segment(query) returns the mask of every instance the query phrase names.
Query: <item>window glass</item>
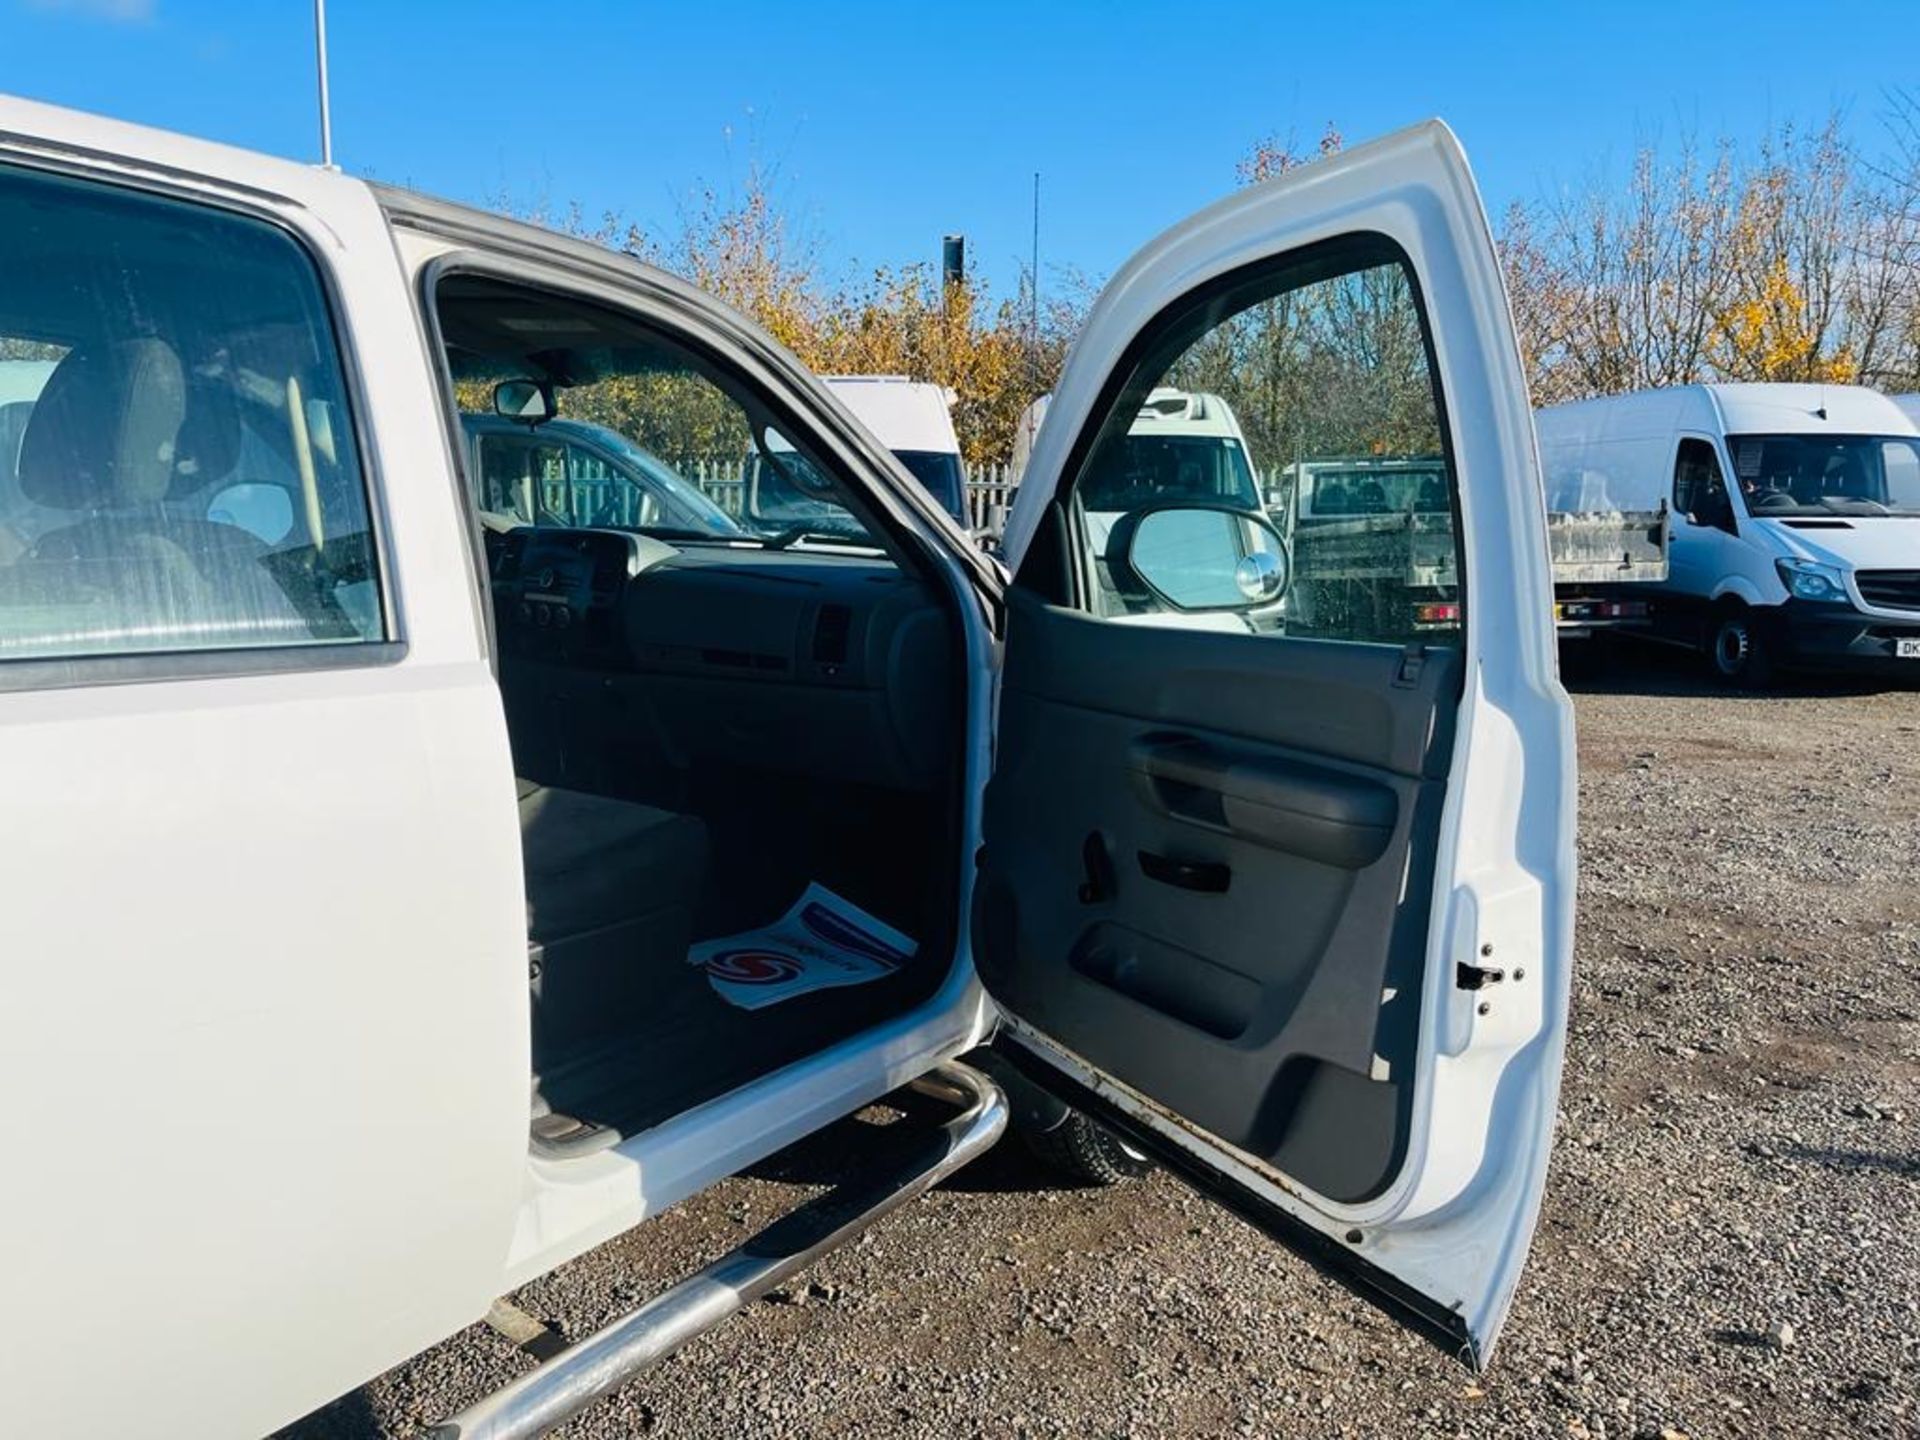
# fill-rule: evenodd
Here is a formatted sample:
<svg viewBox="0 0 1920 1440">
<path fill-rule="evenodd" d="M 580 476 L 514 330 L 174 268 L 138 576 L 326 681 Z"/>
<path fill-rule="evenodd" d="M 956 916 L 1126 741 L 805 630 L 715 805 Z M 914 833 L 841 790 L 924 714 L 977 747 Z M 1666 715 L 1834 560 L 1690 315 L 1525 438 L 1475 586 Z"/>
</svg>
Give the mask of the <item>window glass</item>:
<svg viewBox="0 0 1920 1440">
<path fill-rule="evenodd" d="M 1889 508 L 1908 514 L 1920 513 L 1920 440 L 1897 437 L 1884 440 L 1878 446 L 1880 463 L 1884 478 L 1884 499 Z"/>
<path fill-rule="evenodd" d="M 617 467 L 606 458 L 576 443 L 567 450 L 569 505 L 576 524 L 639 529 L 661 524 L 661 505 L 654 491 L 645 486 L 637 472 Z"/>
<path fill-rule="evenodd" d="M 475 438 L 477 499 L 482 509 L 516 524 L 629 529 L 655 533 L 673 543 L 723 542 L 740 546 L 827 545 L 885 554 L 841 477 L 783 434 L 764 397 L 687 345 L 632 316 L 570 297 L 523 289 L 479 276 L 451 276 L 440 286 L 438 305 L 463 426 Z M 521 394 L 537 388 L 551 399 L 538 415 L 495 413 L 495 388 L 505 384 Z"/>
<path fill-rule="evenodd" d="M 1757 516 L 1813 516 L 1837 514 L 1866 517 L 1893 513 L 1912 514 L 1920 510 L 1914 484 L 1915 467 L 1920 465 L 1920 440 L 1906 437 L 1787 435 L 1729 435 L 1727 443 L 1748 511 Z"/>
<path fill-rule="evenodd" d="M 1674 489 L 1674 509 L 1696 525 L 1732 530 L 1734 526 L 1732 504 L 1713 446 L 1700 438 L 1681 439 L 1676 458 Z"/>
<path fill-rule="evenodd" d="M 478 443 L 482 509 L 523 523 L 570 524 L 565 494 L 566 465 L 564 447 L 531 436 L 508 432 L 482 435 Z"/>
<path fill-rule="evenodd" d="M 1252 634 L 1395 644 L 1448 641 L 1462 622 L 1451 471 L 1444 448 L 1421 311 L 1404 260 L 1382 241 L 1345 244 L 1342 258 L 1290 262 L 1192 302 L 1161 321 L 1111 409 L 1102 417 L 1072 488 L 1092 610 L 1106 618 L 1246 630 Z"/>
<path fill-rule="evenodd" d="M 0 167 L 0 660 L 349 643 L 385 639 L 368 505 L 335 337 L 313 263 L 292 238 L 262 221 L 113 188 Z"/>
<path fill-rule="evenodd" d="M 965 492 L 965 476 L 960 456 L 950 452 L 897 450 L 892 452 L 946 511 L 964 524 L 968 522 Z"/>
</svg>

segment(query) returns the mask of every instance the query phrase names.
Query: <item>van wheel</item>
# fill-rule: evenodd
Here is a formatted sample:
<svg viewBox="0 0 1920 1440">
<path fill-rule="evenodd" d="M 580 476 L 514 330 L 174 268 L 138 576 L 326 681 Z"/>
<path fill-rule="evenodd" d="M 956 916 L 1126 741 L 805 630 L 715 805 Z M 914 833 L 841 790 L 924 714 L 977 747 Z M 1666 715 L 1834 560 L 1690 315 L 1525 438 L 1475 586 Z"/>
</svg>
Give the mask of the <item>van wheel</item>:
<svg viewBox="0 0 1920 1440">
<path fill-rule="evenodd" d="M 1143 1175 L 1153 1167 L 1146 1156 L 1079 1112 L 1074 1110 L 1059 1124 L 1043 1131 L 1023 1128 L 1020 1132 L 1021 1140 L 1032 1155 L 1060 1175 L 1086 1185 L 1106 1186 Z"/>
<path fill-rule="evenodd" d="M 1763 628 L 1751 610 L 1743 607 L 1726 611 L 1719 617 L 1710 638 L 1709 657 L 1715 676 L 1724 683 L 1750 689 L 1764 688 L 1773 680 L 1774 668 L 1771 648 Z"/>
</svg>

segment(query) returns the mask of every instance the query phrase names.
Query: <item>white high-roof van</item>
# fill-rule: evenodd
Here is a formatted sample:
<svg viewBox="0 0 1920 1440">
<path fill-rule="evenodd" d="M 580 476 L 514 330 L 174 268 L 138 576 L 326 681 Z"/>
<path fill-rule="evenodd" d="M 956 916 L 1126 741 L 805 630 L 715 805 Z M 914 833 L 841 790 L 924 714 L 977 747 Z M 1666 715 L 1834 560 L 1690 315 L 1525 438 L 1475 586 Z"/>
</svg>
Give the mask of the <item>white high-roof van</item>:
<svg viewBox="0 0 1920 1440">
<path fill-rule="evenodd" d="M 1763 684 L 1777 664 L 1883 668 L 1920 675 L 1920 429 L 1892 400 L 1866 388 L 1809 384 L 1729 384 L 1676 387 L 1547 408 L 1536 414 L 1540 450 L 1568 457 L 1588 489 L 1587 506 L 1646 510 L 1670 497 L 1673 513 L 1669 576 L 1657 589 L 1656 634 L 1703 649 L 1717 674 L 1730 682 Z"/>
<path fill-rule="evenodd" d="M 954 394 L 948 387 L 895 375 L 824 376 L 827 384 L 876 438 L 899 459 L 949 514 L 964 524 L 969 523 L 962 454 L 951 416 Z"/>
<path fill-rule="evenodd" d="M 1241 427 L 1230 405 L 1218 394 L 1186 391 L 1172 386 L 1155 386 L 1145 397 L 1127 433 L 1125 473 L 1088 501 L 1090 536 L 1096 545 L 1105 545 L 1114 519 L 1125 510 L 1125 503 L 1203 501 L 1236 504 L 1249 511 L 1261 509 L 1262 500 Z M 1016 428 L 1011 469 L 1017 476 L 1024 471 L 1032 442 L 1052 397 L 1043 394 L 1027 408 Z"/>
</svg>

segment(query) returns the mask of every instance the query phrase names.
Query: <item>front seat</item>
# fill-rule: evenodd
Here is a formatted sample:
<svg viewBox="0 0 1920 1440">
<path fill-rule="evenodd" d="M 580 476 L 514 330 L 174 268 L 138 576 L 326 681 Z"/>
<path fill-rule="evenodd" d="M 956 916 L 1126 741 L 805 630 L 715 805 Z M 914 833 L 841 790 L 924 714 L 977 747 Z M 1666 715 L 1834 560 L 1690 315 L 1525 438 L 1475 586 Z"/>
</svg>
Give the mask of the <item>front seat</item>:
<svg viewBox="0 0 1920 1440">
<path fill-rule="evenodd" d="M 215 444 L 192 386 L 175 350 L 160 338 L 143 337 L 77 347 L 64 356 L 48 378 L 21 436 L 17 480 L 24 499 L 74 518 L 41 534 L 16 569 L 51 595 L 89 602 L 89 629 L 123 649 L 138 634 L 171 644 L 181 632 L 196 633 L 202 643 L 259 644 L 307 637 L 308 630 L 286 595 L 260 563 L 266 547 L 239 527 L 216 523 L 167 506 L 184 474 L 203 485 L 202 462 L 232 447 Z"/>
<path fill-rule="evenodd" d="M 71 585 L 102 589 L 116 600 L 162 607 L 166 613 L 123 617 L 149 624 L 198 619 L 210 608 L 207 587 L 184 547 L 168 538 L 156 515 L 173 482 L 175 444 L 185 416 L 185 373 L 177 355 L 163 340 L 140 338 L 76 348 L 63 357 L 48 378 L 20 441 L 18 484 L 27 501 L 77 518 L 42 535 L 27 559 L 62 567 Z"/>
<path fill-rule="evenodd" d="M 523 779 L 518 783 L 533 998 L 533 1043 L 536 1068 L 548 1066 L 581 1046 L 642 1023 L 682 977 L 690 943 L 693 911 L 707 866 L 708 840 L 705 824 L 693 817 L 579 791 L 548 787 Z"/>
</svg>

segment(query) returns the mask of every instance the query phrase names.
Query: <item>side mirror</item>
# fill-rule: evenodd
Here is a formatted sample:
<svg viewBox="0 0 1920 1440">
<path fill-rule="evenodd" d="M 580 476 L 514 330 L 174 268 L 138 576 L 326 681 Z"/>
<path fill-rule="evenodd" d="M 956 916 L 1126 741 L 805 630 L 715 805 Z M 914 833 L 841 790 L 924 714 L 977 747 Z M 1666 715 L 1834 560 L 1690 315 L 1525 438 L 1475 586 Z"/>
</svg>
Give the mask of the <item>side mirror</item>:
<svg viewBox="0 0 1920 1440">
<path fill-rule="evenodd" d="M 496 385 L 493 392 L 494 413 L 531 426 L 537 426 L 552 418 L 556 412 L 552 387 L 548 382 L 531 380 L 509 380 Z"/>
<path fill-rule="evenodd" d="M 1172 505 L 1129 513 L 1115 525 L 1108 547 L 1109 567 L 1123 588 L 1143 589 L 1174 610 L 1249 612 L 1275 605 L 1284 597 L 1291 579 L 1291 562 L 1283 540 L 1264 515 L 1252 511 L 1210 506 Z"/>
</svg>

